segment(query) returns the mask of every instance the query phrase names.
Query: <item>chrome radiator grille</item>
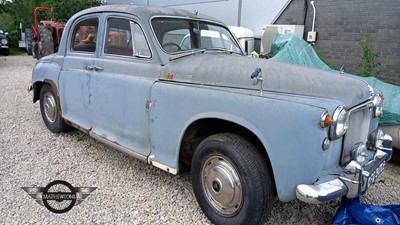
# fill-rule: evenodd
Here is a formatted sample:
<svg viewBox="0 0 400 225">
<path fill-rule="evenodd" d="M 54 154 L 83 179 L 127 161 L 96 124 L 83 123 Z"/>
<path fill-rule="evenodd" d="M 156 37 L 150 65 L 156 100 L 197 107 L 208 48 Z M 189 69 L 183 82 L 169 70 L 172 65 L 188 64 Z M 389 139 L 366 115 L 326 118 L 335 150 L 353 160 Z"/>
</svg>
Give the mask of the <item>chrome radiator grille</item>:
<svg viewBox="0 0 400 225">
<path fill-rule="evenodd" d="M 353 111 L 350 115 L 349 122 L 349 126 L 347 131 L 344 137 L 343 143 L 343 147 L 341 159 L 341 166 L 347 165 L 351 160 L 351 151 L 353 146 L 361 141 L 364 144 L 366 144 L 368 137 L 370 127 L 371 117 L 369 108 L 363 108 L 356 111 Z"/>
</svg>

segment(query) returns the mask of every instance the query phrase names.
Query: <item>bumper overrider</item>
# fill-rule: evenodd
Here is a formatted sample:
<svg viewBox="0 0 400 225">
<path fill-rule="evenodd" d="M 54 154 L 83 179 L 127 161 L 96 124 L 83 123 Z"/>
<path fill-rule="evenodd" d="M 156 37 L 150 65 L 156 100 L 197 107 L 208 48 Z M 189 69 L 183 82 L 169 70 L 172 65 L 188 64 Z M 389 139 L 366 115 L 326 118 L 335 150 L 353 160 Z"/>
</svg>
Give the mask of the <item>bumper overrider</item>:
<svg viewBox="0 0 400 225">
<path fill-rule="evenodd" d="M 375 130 L 382 135 L 381 141 L 377 147 L 372 150 L 368 150 L 364 144 L 360 143 L 356 144 L 353 149 L 352 160 L 344 169 L 338 177 L 325 182 L 311 185 L 301 184 L 297 186 L 296 193 L 296 197 L 301 201 L 314 204 L 318 204 L 325 203 L 345 195 L 348 198 L 354 198 L 362 194 L 374 183 L 377 178 L 383 171 L 386 163 L 392 156 L 392 138 L 388 135 L 384 134 L 380 129 Z M 368 142 L 373 142 L 374 137 L 370 137 Z"/>
</svg>

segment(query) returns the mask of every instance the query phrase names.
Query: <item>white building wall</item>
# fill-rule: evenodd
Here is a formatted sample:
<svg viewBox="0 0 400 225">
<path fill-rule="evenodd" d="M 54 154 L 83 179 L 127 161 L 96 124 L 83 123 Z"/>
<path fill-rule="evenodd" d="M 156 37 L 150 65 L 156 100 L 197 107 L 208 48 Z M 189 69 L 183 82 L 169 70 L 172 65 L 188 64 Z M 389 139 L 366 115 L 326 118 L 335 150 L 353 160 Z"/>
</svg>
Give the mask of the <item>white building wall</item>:
<svg viewBox="0 0 400 225">
<path fill-rule="evenodd" d="M 241 26 L 248 28 L 253 31 L 256 38 L 261 38 L 263 25 L 268 24 L 272 24 L 281 11 L 289 4 L 291 0 L 103 0 L 103 4 L 134 4 L 149 5 L 169 7 L 184 9 L 192 11 L 196 10 L 200 13 L 206 14 L 214 17 L 222 21 L 228 25 Z"/>
</svg>

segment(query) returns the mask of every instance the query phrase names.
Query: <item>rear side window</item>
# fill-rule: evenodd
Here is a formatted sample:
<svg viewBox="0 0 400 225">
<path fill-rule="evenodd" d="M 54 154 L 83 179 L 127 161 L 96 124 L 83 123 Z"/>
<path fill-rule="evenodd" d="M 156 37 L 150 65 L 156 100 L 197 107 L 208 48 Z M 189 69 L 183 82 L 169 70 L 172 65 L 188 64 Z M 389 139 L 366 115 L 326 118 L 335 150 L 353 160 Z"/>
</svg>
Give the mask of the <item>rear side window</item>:
<svg viewBox="0 0 400 225">
<path fill-rule="evenodd" d="M 87 19 L 80 22 L 76 25 L 74 29 L 72 38 L 71 51 L 90 52 L 94 52 L 96 51 L 97 41 L 98 27 L 99 21 L 98 23 L 98 18 L 90 18 L 92 19 Z"/>
<path fill-rule="evenodd" d="M 151 55 L 147 41 L 142 30 L 137 23 L 134 22 L 127 19 L 117 18 L 110 18 L 107 22 L 107 31 L 106 35 L 107 39 L 105 43 L 104 50 L 104 54 L 109 54 L 125 56 L 129 56 L 146 58 L 150 58 Z"/>
</svg>

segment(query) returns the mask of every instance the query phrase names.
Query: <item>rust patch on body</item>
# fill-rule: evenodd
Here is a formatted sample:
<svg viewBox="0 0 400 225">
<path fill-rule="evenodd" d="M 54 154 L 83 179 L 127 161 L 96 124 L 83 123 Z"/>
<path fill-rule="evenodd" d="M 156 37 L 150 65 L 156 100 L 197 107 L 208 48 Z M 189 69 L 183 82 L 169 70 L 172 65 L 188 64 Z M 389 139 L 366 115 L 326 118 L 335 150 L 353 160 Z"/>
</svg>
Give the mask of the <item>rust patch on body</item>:
<svg viewBox="0 0 400 225">
<path fill-rule="evenodd" d="M 163 79 L 168 80 L 174 80 L 174 75 L 172 73 L 168 73 L 164 75 Z"/>
</svg>

